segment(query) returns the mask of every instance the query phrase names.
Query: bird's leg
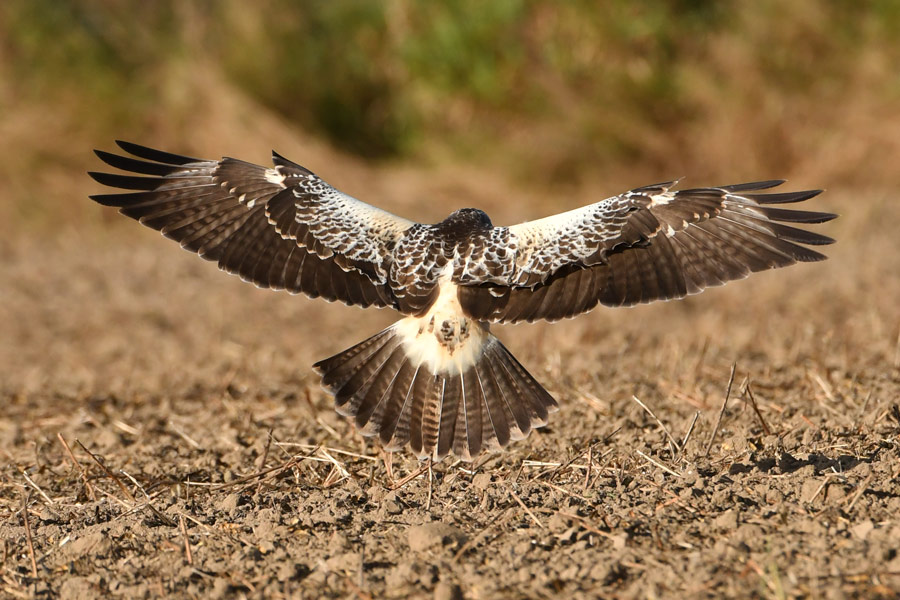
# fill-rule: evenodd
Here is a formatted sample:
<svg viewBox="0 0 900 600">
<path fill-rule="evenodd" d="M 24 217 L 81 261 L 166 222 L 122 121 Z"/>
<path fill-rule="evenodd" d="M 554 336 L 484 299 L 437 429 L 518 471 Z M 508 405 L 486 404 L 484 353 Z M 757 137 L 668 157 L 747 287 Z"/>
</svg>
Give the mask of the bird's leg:
<svg viewBox="0 0 900 600">
<path fill-rule="evenodd" d="M 425 510 L 430 512 L 431 506 L 432 497 L 433 489 L 433 469 L 432 471 L 433 463 L 432 458 L 430 455 L 427 459 L 428 463 L 428 489 L 426 506 Z"/>
<path fill-rule="evenodd" d="M 388 482 L 389 487 L 393 488 L 395 481 L 393 476 L 392 465 L 392 460 L 393 452 L 385 450 L 382 450 L 383 455 L 382 456 L 385 466 L 386 474 Z"/>
</svg>

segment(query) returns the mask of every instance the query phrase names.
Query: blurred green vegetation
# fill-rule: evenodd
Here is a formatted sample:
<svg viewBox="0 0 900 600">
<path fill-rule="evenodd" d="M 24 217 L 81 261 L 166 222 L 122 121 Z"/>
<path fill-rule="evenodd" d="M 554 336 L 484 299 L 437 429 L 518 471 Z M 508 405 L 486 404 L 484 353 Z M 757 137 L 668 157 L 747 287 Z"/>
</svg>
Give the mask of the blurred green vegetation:
<svg viewBox="0 0 900 600">
<path fill-rule="evenodd" d="M 463 142 L 471 132 L 458 130 L 448 108 L 475 115 L 480 135 L 501 132 L 504 118 L 561 119 L 559 112 L 593 113 L 584 124 L 589 145 L 597 145 L 601 153 L 641 154 L 640 142 L 617 133 L 611 115 L 635 116 L 659 126 L 692 118 L 697 108 L 690 83 L 698 70 L 727 88 L 726 77 L 742 77 L 742 72 L 720 73 L 715 57 L 722 36 L 735 40 L 770 84 L 797 94 L 846 81 L 862 53 L 873 47 L 895 48 L 900 28 L 900 4 L 892 0 L 832 0 L 823 2 L 762 0 L 751 3 L 706 0 L 636 3 L 629 0 L 550 2 L 522 0 L 460 0 L 445 3 L 414 0 L 222 1 L 6 0 L 1 28 L 16 79 L 28 95 L 81 94 L 87 106 L 101 101 L 110 119 L 119 121 L 151 101 L 157 72 L 198 52 L 207 54 L 239 88 L 290 119 L 321 133 L 340 146 L 370 158 L 412 153 L 420 141 L 436 134 Z"/>
<path fill-rule="evenodd" d="M 30 111 L 32 119 L 67 121 L 52 131 L 79 132 L 88 139 L 147 138 L 164 119 L 185 136 L 199 106 L 185 82 L 211 74 L 224 85 L 343 150 L 371 159 L 427 157 L 492 164 L 526 181 L 575 183 L 626 165 L 642 165 L 647 172 L 717 174 L 717 163 L 733 169 L 742 157 L 752 156 L 753 176 L 778 176 L 794 168 L 809 144 L 829 144 L 829 135 L 851 135 L 848 112 L 890 114 L 900 103 L 900 3 L 895 0 L 673 0 L 668 2 L 495 0 L 428 2 L 421 0 L 261 0 L 253 3 L 240 0 L 4 0 L 0 7 L 0 121 L 17 119 Z M 40 123 L 29 130 L 40 136 Z M 868 161 L 863 149 L 856 160 Z"/>
</svg>

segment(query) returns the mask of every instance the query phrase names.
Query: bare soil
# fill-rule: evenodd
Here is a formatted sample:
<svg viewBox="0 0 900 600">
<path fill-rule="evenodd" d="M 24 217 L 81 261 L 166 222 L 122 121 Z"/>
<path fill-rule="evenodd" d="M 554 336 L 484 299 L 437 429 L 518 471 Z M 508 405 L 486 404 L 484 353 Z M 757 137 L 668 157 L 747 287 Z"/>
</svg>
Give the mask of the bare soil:
<svg viewBox="0 0 900 600">
<path fill-rule="evenodd" d="M 391 479 L 382 453 L 333 411 L 309 365 L 389 325 L 394 316 L 254 289 L 132 223 L 46 235 L 7 235 L 0 247 L 0 597 L 435 597 L 745 597 L 890 598 L 900 591 L 900 245 L 891 228 L 900 212 L 890 195 L 832 192 L 818 206 L 845 214 L 823 230 L 839 239 L 828 262 L 767 273 L 679 302 L 621 310 L 600 309 L 570 322 L 497 328 L 500 338 L 561 402 L 548 427 L 474 463 L 421 464 L 405 452 L 393 455 Z M 716 432 L 733 365 L 734 380 Z"/>
</svg>

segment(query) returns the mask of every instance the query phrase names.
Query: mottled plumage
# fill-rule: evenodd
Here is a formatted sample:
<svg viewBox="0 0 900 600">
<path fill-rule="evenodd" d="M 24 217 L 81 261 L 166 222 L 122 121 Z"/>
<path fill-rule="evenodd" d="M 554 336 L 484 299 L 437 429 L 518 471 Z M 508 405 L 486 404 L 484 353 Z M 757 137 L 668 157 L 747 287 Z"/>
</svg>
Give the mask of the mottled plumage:
<svg viewBox="0 0 900 600">
<path fill-rule="evenodd" d="M 469 461 L 486 449 L 497 449 L 545 424 L 557 403 L 490 332 L 489 323 L 561 319 L 584 313 L 597 305 L 622 306 L 681 297 L 762 270 L 826 258 L 807 246 L 833 243 L 830 238 L 785 223 L 822 223 L 836 215 L 772 206 L 809 200 L 821 191 L 759 193 L 784 182 L 776 181 L 672 191 L 673 182 L 644 187 L 568 212 L 509 227 L 495 227 L 483 211 L 462 208 L 440 223 L 428 225 L 406 220 L 345 195 L 303 167 L 273 153 L 273 169 L 233 159 L 199 160 L 119 141 L 119 146 L 135 158 L 96 151 L 108 165 L 139 175 L 90 173 L 100 183 L 129 191 L 91 197 L 155 229 L 223 269 L 257 285 L 354 305 L 390 307 L 405 315 L 397 324 L 315 366 L 341 413 L 352 419 L 365 435 L 377 436 L 385 447 L 394 451 L 408 444 L 416 455 L 440 459 L 451 453 Z"/>
</svg>

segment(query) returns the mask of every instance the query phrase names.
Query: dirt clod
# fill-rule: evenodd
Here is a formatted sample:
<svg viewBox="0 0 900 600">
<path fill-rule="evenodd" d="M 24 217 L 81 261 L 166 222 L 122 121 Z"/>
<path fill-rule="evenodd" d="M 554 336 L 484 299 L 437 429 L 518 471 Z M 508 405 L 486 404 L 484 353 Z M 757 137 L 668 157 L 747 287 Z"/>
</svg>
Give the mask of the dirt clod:
<svg viewBox="0 0 900 600">
<path fill-rule="evenodd" d="M 465 542 L 465 534 L 458 528 L 448 524 L 440 522 L 433 522 L 410 527 L 407 533 L 410 550 L 414 552 L 422 552 L 433 548 L 449 546 L 458 546 Z"/>
</svg>

